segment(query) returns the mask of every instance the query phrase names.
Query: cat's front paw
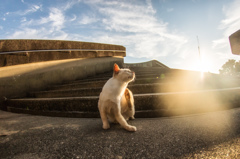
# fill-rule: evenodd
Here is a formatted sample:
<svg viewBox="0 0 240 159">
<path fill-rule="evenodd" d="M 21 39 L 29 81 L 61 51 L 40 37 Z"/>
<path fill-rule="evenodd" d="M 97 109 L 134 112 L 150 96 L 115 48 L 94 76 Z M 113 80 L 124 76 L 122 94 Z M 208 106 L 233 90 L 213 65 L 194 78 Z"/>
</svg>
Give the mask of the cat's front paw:
<svg viewBox="0 0 240 159">
<path fill-rule="evenodd" d="M 129 131 L 135 132 L 136 130 L 137 132 L 137 128 L 134 126 L 128 126 L 126 129 Z"/>
<path fill-rule="evenodd" d="M 110 125 L 108 124 L 104 124 L 103 126 L 104 127 L 102 128 L 106 130 L 110 128 Z"/>
</svg>

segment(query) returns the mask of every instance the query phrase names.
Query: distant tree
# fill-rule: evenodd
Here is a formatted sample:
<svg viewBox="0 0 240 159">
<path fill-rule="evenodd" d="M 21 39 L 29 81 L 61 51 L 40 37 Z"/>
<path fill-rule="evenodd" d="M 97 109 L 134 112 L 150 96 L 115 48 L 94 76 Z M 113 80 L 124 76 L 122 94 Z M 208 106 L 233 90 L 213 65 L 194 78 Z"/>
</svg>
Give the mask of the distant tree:
<svg viewBox="0 0 240 159">
<path fill-rule="evenodd" d="M 231 59 L 229 60 L 224 64 L 220 70 L 219 69 L 220 74 L 225 75 L 233 76 L 238 75 L 240 74 L 240 61 L 236 62 L 236 60 Z"/>
</svg>

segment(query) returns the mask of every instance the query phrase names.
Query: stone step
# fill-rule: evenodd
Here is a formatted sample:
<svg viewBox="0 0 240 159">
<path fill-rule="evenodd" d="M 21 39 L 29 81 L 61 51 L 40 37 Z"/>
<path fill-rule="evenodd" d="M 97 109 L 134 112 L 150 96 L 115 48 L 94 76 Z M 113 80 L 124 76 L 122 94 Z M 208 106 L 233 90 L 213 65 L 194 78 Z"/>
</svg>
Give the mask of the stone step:
<svg viewBox="0 0 240 159">
<path fill-rule="evenodd" d="M 152 72 L 156 71 L 163 72 L 169 72 L 169 70 L 171 71 L 173 69 L 158 68 L 160 67 L 130 67 L 129 69 L 135 72 Z"/>
<path fill-rule="evenodd" d="M 74 83 L 59 85 L 50 86 L 48 89 L 49 90 L 67 90 L 71 89 L 88 88 L 92 88 L 103 87 L 107 80 L 102 80 L 104 81 L 92 81 L 88 82 Z M 129 83 L 129 85 L 138 84 L 144 84 L 157 83 L 161 83 L 166 81 L 166 80 L 158 78 L 144 78 L 140 79 L 137 79 L 133 82 Z"/>
<path fill-rule="evenodd" d="M 112 77 L 112 75 L 110 76 L 106 76 L 102 77 L 104 76 L 98 77 L 99 76 L 90 77 L 86 79 L 77 80 L 75 81 L 71 81 L 71 83 L 80 83 L 84 82 L 99 81 L 106 81 Z M 136 79 L 151 78 L 163 78 L 163 76 L 160 74 L 153 74 L 152 73 L 148 74 L 136 75 Z M 164 76 L 164 78 L 167 78 L 165 75 Z M 66 82 L 65 84 L 67 84 Z"/>
<path fill-rule="evenodd" d="M 153 78 L 150 83 L 146 81 L 145 82 L 149 84 L 135 84 L 137 83 L 141 83 L 141 80 L 139 79 L 135 82 L 129 84 L 128 88 L 135 94 L 157 93 L 172 92 L 194 91 L 195 90 L 215 89 L 226 88 L 237 87 L 239 86 L 238 82 L 237 84 L 231 83 L 232 84 L 221 82 L 219 83 L 215 82 L 215 85 L 211 84 L 210 86 L 208 82 L 195 83 L 193 84 L 188 82 L 186 83 L 181 83 L 175 81 L 171 82 L 168 78 L 166 79 L 157 79 L 154 81 Z M 54 86 L 57 87 L 57 88 L 46 91 L 34 92 L 28 94 L 29 97 L 42 98 L 46 98 L 67 97 L 71 97 L 92 96 L 99 96 L 100 93 L 102 89 L 102 86 L 105 84 L 106 80 L 104 81 L 95 81 L 79 83 L 68 84 L 58 86 Z M 94 84 L 98 87 L 91 87 L 91 85 L 93 86 Z M 151 82 L 158 82 L 159 83 L 152 83 Z M 144 83 L 144 80 L 143 78 L 142 81 Z"/>
<path fill-rule="evenodd" d="M 239 106 L 240 100 L 240 89 L 238 82 L 226 82 L 218 78 L 219 76 L 208 76 L 208 80 L 202 81 L 200 80 L 199 72 L 179 70 L 170 69 L 148 68 L 136 68 L 129 68 L 136 72 L 136 80 L 128 85 L 128 88 L 133 92 L 134 96 L 136 111 L 135 117 L 156 117 L 197 113 L 227 109 Z M 29 98 L 17 99 L 10 99 L 6 101 L 6 104 L 8 111 L 40 115 L 72 117 L 99 117 L 98 106 L 97 108 L 99 95 L 103 86 L 110 77 L 112 77 L 112 72 L 106 72 L 86 79 L 78 80 L 60 85 L 50 86 L 47 91 L 29 93 Z M 225 88 L 228 87 L 236 87 L 237 88 Z M 218 89 L 208 89 L 210 88 L 220 88 Z"/>
<path fill-rule="evenodd" d="M 82 88 L 78 89 L 60 90 L 55 90 L 45 91 L 35 92 L 29 93 L 28 97 L 39 98 L 47 98 L 66 97 L 72 97 L 91 96 L 99 96 L 100 93 L 102 89 L 102 87 L 99 87 L 95 88 Z M 128 87 L 133 93 L 134 94 L 138 94 L 155 93 L 166 92 L 168 87 L 171 84 L 169 83 L 153 83 L 149 84 L 137 84 L 129 85 Z M 180 91 L 179 89 L 178 91 Z"/>
<path fill-rule="evenodd" d="M 163 74 L 167 73 L 171 73 L 171 69 L 162 69 L 156 68 L 152 70 L 135 70 L 135 71 L 130 68 L 131 70 L 135 72 L 135 74 L 139 75 L 142 74 L 160 74 L 164 73 Z M 98 74 L 94 76 L 88 77 L 89 78 L 102 77 L 106 76 L 111 77 L 113 74 L 112 70 L 111 72 L 109 72 Z"/>
<path fill-rule="evenodd" d="M 179 110 L 188 112 L 205 112 L 218 110 L 230 108 L 234 107 L 239 106 L 240 98 L 240 87 L 236 88 L 220 89 L 180 92 L 159 93 L 137 94 L 134 95 L 136 111 L 150 111 L 163 109 L 166 110 Z M 91 97 L 77 97 L 55 98 L 37 98 L 11 99 L 7 100 L 6 105 L 12 107 L 19 109 L 31 110 L 38 111 L 61 111 L 65 112 L 69 111 L 90 112 L 98 112 L 98 96 L 93 96 Z"/>
</svg>

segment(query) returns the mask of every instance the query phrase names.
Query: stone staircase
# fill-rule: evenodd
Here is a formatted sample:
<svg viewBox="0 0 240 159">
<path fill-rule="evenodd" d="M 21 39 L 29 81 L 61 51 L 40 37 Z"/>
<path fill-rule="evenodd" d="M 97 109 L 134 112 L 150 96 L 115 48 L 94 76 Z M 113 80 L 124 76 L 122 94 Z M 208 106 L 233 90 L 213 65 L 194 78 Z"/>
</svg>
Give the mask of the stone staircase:
<svg viewBox="0 0 240 159">
<path fill-rule="evenodd" d="M 136 72 L 136 80 L 128 85 L 128 88 L 133 92 L 134 96 L 136 113 L 134 117 L 143 117 L 147 118 L 197 113 L 227 109 L 235 107 L 238 107 L 240 92 L 239 83 L 236 79 L 226 82 L 226 79 L 221 78 L 217 75 L 207 74 L 204 79 L 201 79 L 199 72 L 195 72 L 169 69 L 164 69 L 156 67 L 136 67 L 130 69 Z M 98 97 L 105 82 L 112 76 L 112 72 L 107 72 L 96 76 L 57 85 L 48 86 L 48 90 L 36 92 L 29 92 L 27 98 L 15 99 L 9 99 L 5 102 L 8 111 L 19 113 L 25 113 L 37 115 L 55 116 L 64 117 L 83 117 L 88 118 L 99 117 L 98 106 Z"/>
</svg>

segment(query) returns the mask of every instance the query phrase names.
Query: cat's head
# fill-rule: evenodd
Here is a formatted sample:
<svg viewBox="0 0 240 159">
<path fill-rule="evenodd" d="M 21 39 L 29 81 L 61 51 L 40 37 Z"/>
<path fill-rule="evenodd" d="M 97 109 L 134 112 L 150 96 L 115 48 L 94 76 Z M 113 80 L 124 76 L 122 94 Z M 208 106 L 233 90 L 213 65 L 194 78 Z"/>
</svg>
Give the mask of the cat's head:
<svg viewBox="0 0 240 159">
<path fill-rule="evenodd" d="M 135 78 L 135 73 L 129 69 L 120 69 L 118 65 L 116 63 L 114 64 L 113 73 L 113 77 L 123 82 L 130 82 L 134 80 Z"/>
</svg>

